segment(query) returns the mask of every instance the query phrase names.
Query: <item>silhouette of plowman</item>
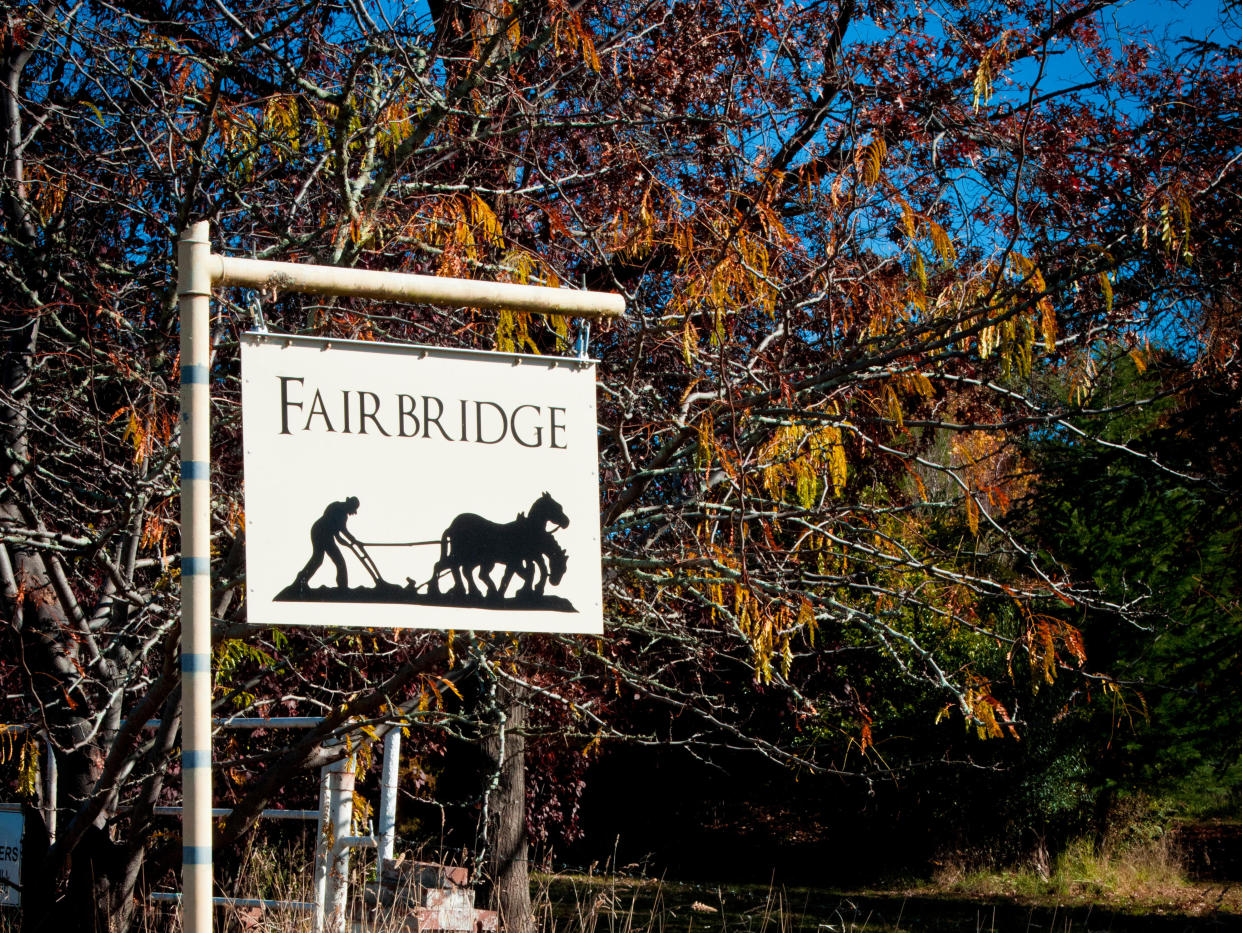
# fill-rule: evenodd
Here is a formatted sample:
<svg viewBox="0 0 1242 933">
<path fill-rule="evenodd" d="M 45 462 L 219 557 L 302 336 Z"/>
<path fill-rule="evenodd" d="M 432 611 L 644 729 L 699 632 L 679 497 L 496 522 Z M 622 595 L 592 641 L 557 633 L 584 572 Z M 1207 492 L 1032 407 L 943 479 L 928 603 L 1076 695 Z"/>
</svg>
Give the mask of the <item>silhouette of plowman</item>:
<svg viewBox="0 0 1242 933">
<path fill-rule="evenodd" d="M 331 503 L 325 509 L 321 517 L 312 524 L 310 533 L 313 552 L 310 559 L 295 580 L 295 587 L 302 589 L 307 587 L 311 578 L 322 564 L 325 556 L 331 559 L 336 569 L 336 584 L 339 589 L 346 589 L 348 582 L 346 563 L 337 541 L 350 545 L 357 544 L 357 540 L 347 529 L 348 517 L 357 513 L 360 499 L 351 496 L 345 500 Z"/>
</svg>

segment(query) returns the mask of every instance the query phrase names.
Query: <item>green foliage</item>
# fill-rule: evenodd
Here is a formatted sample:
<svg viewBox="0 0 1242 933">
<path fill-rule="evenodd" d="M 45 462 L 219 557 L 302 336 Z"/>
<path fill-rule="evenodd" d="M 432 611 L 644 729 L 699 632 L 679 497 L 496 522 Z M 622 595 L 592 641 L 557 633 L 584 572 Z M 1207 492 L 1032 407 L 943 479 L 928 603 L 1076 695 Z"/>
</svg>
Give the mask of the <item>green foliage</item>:
<svg viewBox="0 0 1242 933">
<path fill-rule="evenodd" d="M 1067 573 L 1092 582 L 1109 602 L 1140 609 L 1134 624 L 1122 623 L 1112 612 L 1049 607 L 1083 629 L 1093 668 L 1105 675 L 1100 687 L 1064 698 L 1071 708 L 1044 726 L 1068 745 L 1065 756 L 1090 763 L 1088 783 L 1106 782 L 1112 794 L 1148 793 L 1166 796 L 1186 812 L 1203 813 L 1237 806 L 1241 709 L 1235 683 L 1242 666 L 1242 577 L 1237 558 L 1242 546 L 1237 484 L 1216 469 L 1212 458 L 1236 452 L 1237 439 L 1219 434 L 1221 408 L 1228 414 L 1228 395 L 1169 391 L 1186 375 L 1183 368 L 1168 358 L 1144 374 L 1129 356 L 1122 356 L 1085 405 L 1084 427 L 1102 437 L 1104 444 L 1057 436 L 1044 439 L 1035 449 L 1042 476 L 1030 515 L 1041 545 L 1057 554 Z M 1063 786 L 1064 759 L 1052 758 L 1036 780 L 1052 787 Z M 1161 401 L 1139 408 L 1137 400 L 1156 397 Z"/>
</svg>

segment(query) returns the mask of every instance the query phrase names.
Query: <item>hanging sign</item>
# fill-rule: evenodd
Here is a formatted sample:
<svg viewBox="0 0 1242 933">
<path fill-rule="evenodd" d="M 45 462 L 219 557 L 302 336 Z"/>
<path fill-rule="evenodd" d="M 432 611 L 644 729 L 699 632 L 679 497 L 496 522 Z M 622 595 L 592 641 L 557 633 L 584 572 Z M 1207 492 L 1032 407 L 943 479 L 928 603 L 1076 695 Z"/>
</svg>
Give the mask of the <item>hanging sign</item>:
<svg viewBox="0 0 1242 933">
<path fill-rule="evenodd" d="M 246 333 L 241 352 L 248 621 L 252 623 L 590 633 L 602 633 L 595 367 L 591 361 Z"/>
</svg>

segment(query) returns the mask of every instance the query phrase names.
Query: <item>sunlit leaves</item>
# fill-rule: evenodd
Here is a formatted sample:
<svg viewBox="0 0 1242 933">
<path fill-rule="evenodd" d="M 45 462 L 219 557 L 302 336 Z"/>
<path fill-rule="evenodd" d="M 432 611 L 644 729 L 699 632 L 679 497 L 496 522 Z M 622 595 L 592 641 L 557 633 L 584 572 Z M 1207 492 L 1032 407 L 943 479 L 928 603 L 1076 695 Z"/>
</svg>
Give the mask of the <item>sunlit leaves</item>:
<svg viewBox="0 0 1242 933">
<path fill-rule="evenodd" d="M 763 483 L 769 494 L 779 497 L 788 494 L 805 509 L 813 507 L 825 491 L 838 495 L 844 490 L 847 479 L 847 462 L 841 428 L 835 423 L 815 425 L 794 424 L 778 428 L 760 456 Z"/>
<path fill-rule="evenodd" d="M 984 52 L 976 69 L 973 81 L 972 109 L 977 113 L 981 105 L 986 103 L 992 98 L 994 81 L 1000 70 L 1006 63 L 1009 55 L 1008 44 L 1014 33 L 1006 30 L 993 45 Z"/>
<path fill-rule="evenodd" d="M 887 147 L 882 137 L 877 137 L 858 149 L 856 156 L 856 163 L 859 168 L 863 184 L 869 187 L 874 185 L 880 180 L 883 161 L 887 153 Z"/>
</svg>

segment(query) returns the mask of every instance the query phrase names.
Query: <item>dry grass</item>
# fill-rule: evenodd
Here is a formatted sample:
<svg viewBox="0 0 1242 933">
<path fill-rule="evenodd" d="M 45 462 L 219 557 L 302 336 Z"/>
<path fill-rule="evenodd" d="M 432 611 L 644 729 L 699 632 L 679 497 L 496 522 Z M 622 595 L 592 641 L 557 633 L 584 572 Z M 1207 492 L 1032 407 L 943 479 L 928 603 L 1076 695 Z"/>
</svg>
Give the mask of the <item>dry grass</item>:
<svg viewBox="0 0 1242 933">
<path fill-rule="evenodd" d="M 1035 853 L 1027 864 L 1002 868 L 973 866 L 959 862 L 943 865 L 923 893 L 944 894 L 978 900 L 1003 899 L 1031 904 L 1053 902 L 1069 905 L 1093 904 L 1137 911 L 1176 912 L 1197 915 L 1218 912 L 1242 913 L 1242 890 L 1230 885 L 1193 882 L 1186 873 L 1183 857 L 1169 832 L 1155 832 L 1145 836 L 1125 829 L 1108 832 L 1100 844 L 1087 837 L 1075 841 L 1050 861 L 1046 853 Z"/>
</svg>

